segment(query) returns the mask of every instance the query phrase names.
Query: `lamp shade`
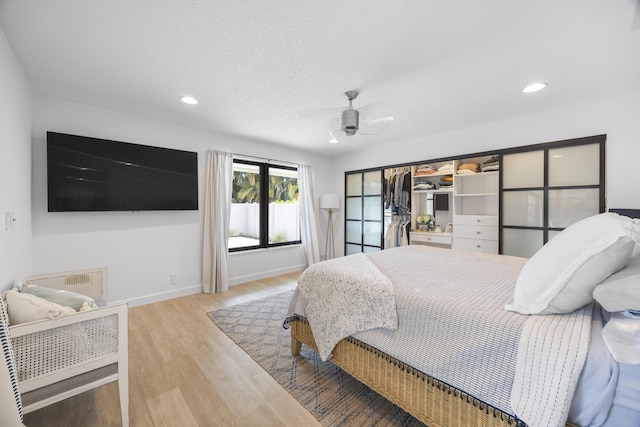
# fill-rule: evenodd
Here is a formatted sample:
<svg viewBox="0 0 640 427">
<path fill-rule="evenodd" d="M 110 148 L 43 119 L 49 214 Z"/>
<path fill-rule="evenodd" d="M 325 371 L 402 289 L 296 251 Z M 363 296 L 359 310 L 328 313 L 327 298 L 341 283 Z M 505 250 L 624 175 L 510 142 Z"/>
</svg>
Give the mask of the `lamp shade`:
<svg viewBox="0 0 640 427">
<path fill-rule="evenodd" d="M 339 195 L 335 194 L 322 194 L 320 197 L 320 209 L 339 209 L 340 205 L 340 199 Z"/>
</svg>

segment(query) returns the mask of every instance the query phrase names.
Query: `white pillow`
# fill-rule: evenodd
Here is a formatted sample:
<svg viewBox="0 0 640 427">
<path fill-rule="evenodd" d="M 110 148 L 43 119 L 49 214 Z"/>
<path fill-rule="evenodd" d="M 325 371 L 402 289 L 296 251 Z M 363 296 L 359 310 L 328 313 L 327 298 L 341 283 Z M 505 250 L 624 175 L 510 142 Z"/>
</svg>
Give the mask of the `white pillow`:
<svg viewBox="0 0 640 427">
<path fill-rule="evenodd" d="M 596 287 L 593 292 L 594 299 L 600 303 L 604 309 L 610 312 L 619 312 L 629 310 L 640 310 L 640 257 L 632 257 L 623 269 L 612 275 L 601 284 Z"/>
<path fill-rule="evenodd" d="M 76 313 L 74 309 L 70 307 L 66 307 L 43 299 L 31 294 L 21 293 L 15 288 L 5 292 L 5 297 L 10 323 L 14 325 L 45 319 L 53 319 Z"/>
<path fill-rule="evenodd" d="M 640 239 L 640 225 L 630 218 L 611 213 L 604 213 L 581 220 L 565 229 L 544 245 L 524 266 L 516 283 L 513 303 L 506 306 L 507 310 L 528 314 L 570 313 L 593 300 L 593 289 L 605 279 L 622 268 L 627 262 Z"/>
<path fill-rule="evenodd" d="M 52 288 L 43 287 L 36 285 L 26 284 L 22 284 L 18 287 L 19 292 L 31 294 L 49 301 L 63 306 L 70 307 L 79 312 L 88 310 L 98 308 L 93 298 L 74 292 Z"/>
</svg>

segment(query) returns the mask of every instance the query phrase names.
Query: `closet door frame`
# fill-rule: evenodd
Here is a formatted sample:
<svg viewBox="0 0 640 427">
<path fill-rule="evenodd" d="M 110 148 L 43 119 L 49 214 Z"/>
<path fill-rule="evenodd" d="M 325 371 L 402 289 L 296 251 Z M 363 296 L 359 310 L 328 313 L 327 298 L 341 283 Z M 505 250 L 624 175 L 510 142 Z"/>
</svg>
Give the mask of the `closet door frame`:
<svg viewBox="0 0 640 427">
<path fill-rule="evenodd" d="M 502 155 L 503 161 L 499 174 L 499 210 L 499 228 L 500 232 L 499 245 L 499 253 L 503 254 L 503 233 L 505 229 L 524 230 L 542 230 L 543 244 L 549 242 L 549 233 L 562 231 L 565 227 L 555 227 L 549 226 L 549 196 L 551 191 L 562 190 L 591 189 L 598 189 L 598 209 L 599 213 L 605 212 L 606 208 L 605 170 L 606 164 L 606 135 L 598 135 L 588 137 L 557 141 L 507 149 L 499 150 Z M 599 144 L 599 184 L 577 185 L 549 186 L 549 150 L 586 145 Z M 543 186 L 539 187 L 515 188 L 504 189 L 504 155 L 533 152 L 543 151 Z M 542 226 L 517 226 L 504 224 L 504 215 L 502 211 L 504 204 L 504 194 L 519 191 L 542 191 L 543 202 Z"/>
<path fill-rule="evenodd" d="M 383 184 L 384 180 L 384 168 L 373 168 L 362 170 L 345 172 L 344 192 L 345 196 L 344 232 L 344 255 L 351 253 L 347 249 L 349 245 L 355 245 L 360 246 L 360 252 L 367 252 L 367 247 L 371 250 L 380 250 L 384 249 L 384 234 L 381 230 L 379 240 L 377 245 L 369 244 L 364 243 L 364 230 L 365 224 L 372 224 L 378 222 L 383 231 L 384 225 L 384 188 Z M 381 202 L 378 207 L 380 211 L 379 214 L 379 220 L 366 219 L 364 214 L 365 210 L 365 199 L 375 197 L 381 197 Z M 364 176 L 373 172 L 378 172 L 381 190 L 380 194 L 365 194 L 365 190 L 366 184 Z M 356 195 L 349 195 L 348 188 L 348 175 L 361 174 L 361 183 L 360 194 Z M 358 222 L 361 224 L 360 242 L 347 241 L 348 232 L 347 234 L 348 224 Z M 353 204 L 348 201 L 359 198 L 360 219 L 349 218 L 348 206 Z"/>
</svg>

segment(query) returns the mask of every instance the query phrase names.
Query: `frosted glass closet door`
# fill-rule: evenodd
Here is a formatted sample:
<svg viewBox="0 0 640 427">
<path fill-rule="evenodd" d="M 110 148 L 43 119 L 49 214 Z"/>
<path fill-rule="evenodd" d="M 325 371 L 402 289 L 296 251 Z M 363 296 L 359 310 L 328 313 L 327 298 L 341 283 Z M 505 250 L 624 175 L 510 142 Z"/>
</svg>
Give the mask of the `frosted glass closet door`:
<svg viewBox="0 0 640 427">
<path fill-rule="evenodd" d="M 502 207 L 502 253 L 516 256 L 529 257 L 543 245 L 544 239 L 544 233 L 542 228 L 544 223 L 544 193 L 542 189 L 544 185 L 544 151 L 535 151 L 513 154 L 503 155 L 503 184 Z"/>
<path fill-rule="evenodd" d="M 347 173 L 345 179 L 346 208 L 345 217 L 345 254 L 348 255 L 361 252 L 370 252 L 382 250 L 383 218 L 383 191 L 382 170 L 366 172 Z"/>
<path fill-rule="evenodd" d="M 503 254 L 530 257 L 548 241 L 563 229 L 580 220 L 604 211 L 604 137 L 587 138 L 589 143 L 568 145 L 552 144 L 548 148 L 503 155 L 501 219 L 501 246 Z"/>
<path fill-rule="evenodd" d="M 600 154 L 598 143 L 589 145 L 561 148 L 549 150 L 549 188 L 557 187 L 592 186 L 591 188 L 560 188 L 549 191 L 549 227 L 565 228 L 580 220 L 599 213 L 600 195 L 600 170 L 599 166 Z"/>
</svg>

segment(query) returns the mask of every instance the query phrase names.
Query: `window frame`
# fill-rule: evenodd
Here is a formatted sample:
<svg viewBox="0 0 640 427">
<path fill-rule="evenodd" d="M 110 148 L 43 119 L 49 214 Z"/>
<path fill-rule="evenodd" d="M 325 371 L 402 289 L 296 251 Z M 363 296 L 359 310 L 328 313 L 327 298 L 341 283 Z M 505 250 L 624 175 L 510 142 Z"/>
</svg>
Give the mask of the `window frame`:
<svg viewBox="0 0 640 427">
<path fill-rule="evenodd" d="M 237 159 L 233 158 L 234 170 L 236 164 L 241 164 L 255 166 L 259 166 L 259 174 L 260 178 L 259 183 L 259 241 L 258 245 L 228 248 L 229 253 L 239 252 L 258 249 L 264 249 L 285 246 L 298 245 L 303 242 L 300 240 L 281 242 L 269 243 L 269 169 L 274 168 L 294 171 L 298 172 L 298 167 L 266 162 L 262 162 L 253 160 Z"/>
</svg>

